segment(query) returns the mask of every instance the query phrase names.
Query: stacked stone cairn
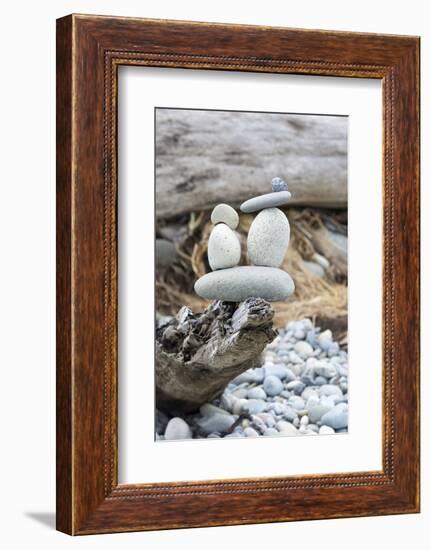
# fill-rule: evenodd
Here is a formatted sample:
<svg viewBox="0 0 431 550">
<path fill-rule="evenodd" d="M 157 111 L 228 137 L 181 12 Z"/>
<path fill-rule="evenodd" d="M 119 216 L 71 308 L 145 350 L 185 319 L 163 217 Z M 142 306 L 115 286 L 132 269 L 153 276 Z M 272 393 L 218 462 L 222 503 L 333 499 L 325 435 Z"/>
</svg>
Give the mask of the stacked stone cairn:
<svg viewBox="0 0 431 550">
<path fill-rule="evenodd" d="M 294 284 L 289 274 L 280 268 L 286 255 L 290 236 L 290 227 L 286 215 L 277 207 L 286 204 L 291 196 L 284 181 L 279 177 L 272 179 L 272 192 L 251 198 L 240 205 L 240 210 L 246 214 L 260 211 L 252 223 L 248 234 L 247 243 L 248 258 L 252 265 L 240 266 L 241 250 L 240 242 L 235 230 L 238 226 L 239 220 L 237 212 L 228 204 L 218 204 L 213 211 L 211 217 L 214 227 L 210 235 L 208 246 L 208 259 L 212 272 L 205 275 L 196 281 L 195 290 L 198 295 L 206 299 L 239 302 L 251 297 L 257 297 L 270 301 L 286 300 L 294 291 Z"/>
</svg>

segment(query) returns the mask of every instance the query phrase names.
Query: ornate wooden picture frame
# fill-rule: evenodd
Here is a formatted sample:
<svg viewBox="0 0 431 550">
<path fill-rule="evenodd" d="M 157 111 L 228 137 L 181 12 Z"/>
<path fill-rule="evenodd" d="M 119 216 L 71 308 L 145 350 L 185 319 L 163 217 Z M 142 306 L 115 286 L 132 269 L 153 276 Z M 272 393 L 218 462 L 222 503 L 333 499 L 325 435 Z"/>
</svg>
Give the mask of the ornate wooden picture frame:
<svg viewBox="0 0 431 550">
<path fill-rule="evenodd" d="M 71 15 L 57 21 L 57 529 L 69 534 L 82 534 L 390 514 L 419 512 L 419 39 L 415 37 L 124 18 Z M 117 70 L 122 65 L 313 75 L 380 79 L 383 87 L 383 202 L 383 412 L 382 471 L 319 475 L 127 485 L 118 484 L 117 380 Z"/>
</svg>

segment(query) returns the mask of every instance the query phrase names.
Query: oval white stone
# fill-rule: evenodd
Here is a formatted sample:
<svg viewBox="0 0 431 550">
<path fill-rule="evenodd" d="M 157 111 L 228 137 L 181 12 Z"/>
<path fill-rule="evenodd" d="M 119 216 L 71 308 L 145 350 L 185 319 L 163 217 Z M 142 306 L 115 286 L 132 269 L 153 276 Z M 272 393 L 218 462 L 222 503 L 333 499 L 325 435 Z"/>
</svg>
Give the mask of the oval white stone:
<svg viewBox="0 0 431 550">
<path fill-rule="evenodd" d="M 213 210 L 211 216 L 211 222 L 215 225 L 219 223 L 224 223 L 228 225 L 233 230 L 237 228 L 239 223 L 239 217 L 237 212 L 230 206 L 226 204 L 222 203 L 216 206 Z"/>
<path fill-rule="evenodd" d="M 241 249 L 239 240 L 235 233 L 224 223 L 220 223 L 214 227 L 210 235 L 208 246 L 208 258 L 211 269 L 214 270 L 223 269 L 233 267 L 239 263 L 241 255 Z"/>
<path fill-rule="evenodd" d="M 277 208 L 270 208 L 261 211 L 252 223 L 248 235 L 247 244 L 249 260 L 255 265 L 274 267 L 279 267 L 283 261 L 288 247 L 290 235 L 290 226 L 287 217 L 282 211 Z"/>
<path fill-rule="evenodd" d="M 173 417 L 168 423 L 165 432 L 165 439 L 170 440 L 187 439 L 192 438 L 192 432 L 190 428 L 186 422 L 182 418 L 178 417 Z"/>
</svg>

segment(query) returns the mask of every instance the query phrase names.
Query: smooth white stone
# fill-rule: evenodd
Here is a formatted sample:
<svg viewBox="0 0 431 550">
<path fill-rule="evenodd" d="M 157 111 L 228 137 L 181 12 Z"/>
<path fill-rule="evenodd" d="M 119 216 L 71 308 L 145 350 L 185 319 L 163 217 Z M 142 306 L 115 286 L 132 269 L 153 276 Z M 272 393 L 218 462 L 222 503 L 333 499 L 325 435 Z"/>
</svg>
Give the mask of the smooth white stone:
<svg viewBox="0 0 431 550">
<path fill-rule="evenodd" d="M 210 235 L 208 246 L 208 258 L 210 266 L 212 270 L 222 269 L 234 267 L 239 263 L 241 255 L 241 249 L 239 239 L 230 227 L 223 223 L 220 223 L 214 227 Z"/>
<path fill-rule="evenodd" d="M 312 257 L 312 260 L 317 263 L 326 271 L 330 267 L 330 263 L 327 258 L 320 254 L 316 253 L 314 253 Z"/>
<path fill-rule="evenodd" d="M 252 223 L 249 230 L 247 242 L 248 254 L 250 261 L 255 265 L 274 267 L 279 267 L 283 261 L 288 247 L 290 235 L 290 228 L 288 220 L 285 214 L 277 208 L 270 208 L 262 211 L 258 214 Z"/>
<path fill-rule="evenodd" d="M 187 439 L 192 438 L 192 433 L 190 428 L 186 422 L 182 418 L 174 417 L 168 423 L 165 431 L 164 438 L 167 440 L 172 440 Z"/>
<path fill-rule="evenodd" d="M 277 423 L 277 427 L 280 433 L 284 435 L 297 435 L 298 431 L 295 427 L 294 425 L 289 422 L 281 420 Z"/>
<path fill-rule="evenodd" d="M 320 334 L 319 333 L 318 339 L 319 343 L 327 342 L 328 341 L 332 341 L 332 331 L 329 329 L 326 330 Z"/>
<path fill-rule="evenodd" d="M 299 355 L 305 358 L 310 356 L 313 352 L 313 348 L 312 347 L 308 342 L 304 341 L 301 340 L 296 343 L 294 347 L 294 351 Z"/>
<path fill-rule="evenodd" d="M 256 430 L 251 427 L 248 427 L 244 429 L 244 433 L 246 437 L 258 437 L 259 435 L 259 434 Z"/>
<path fill-rule="evenodd" d="M 329 426 L 325 425 L 322 425 L 319 430 L 319 434 L 327 435 L 331 434 L 335 434 L 335 430 Z"/>
<path fill-rule="evenodd" d="M 239 217 L 237 212 L 230 206 L 226 204 L 222 203 L 216 206 L 213 210 L 211 216 L 211 222 L 215 225 L 219 223 L 224 223 L 228 225 L 233 230 L 237 228 L 239 223 Z"/>
</svg>

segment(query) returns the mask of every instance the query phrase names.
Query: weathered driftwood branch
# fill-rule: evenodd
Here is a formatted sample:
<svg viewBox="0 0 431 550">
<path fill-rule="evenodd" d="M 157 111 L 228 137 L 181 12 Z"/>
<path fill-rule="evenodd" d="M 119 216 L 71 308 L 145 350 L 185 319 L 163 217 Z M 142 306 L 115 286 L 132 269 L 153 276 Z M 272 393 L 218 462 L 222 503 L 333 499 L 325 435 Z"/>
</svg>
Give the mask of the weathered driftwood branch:
<svg viewBox="0 0 431 550">
<path fill-rule="evenodd" d="M 240 304 L 218 301 L 212 303 L 203 313 L 195 314 L 188 308 L 184 306 L 174 318 L 156 330 L 156 402 L 157 408 L 173 413 L 194 411 L 202 404 L 219 396 L 229 381 L 247 369 L 259 366 L 263 348 L 277 336 L 272 327 L 273 311 L 269 303 L 259 298 L 250 298 Z"/>
<path fill-rule="evenodd" d="M 347 207 L 347 123 L 345 117 L 278 114 L 166 109 L 156 109 L 156 173 L 157 215 L 159 219 L 199 210 L 210 209 L 222 200 L 235 207 L 248 198 L 270 191 L 270 181 L 275 176 L 280 176 L 291 184 L 292 198 L 289 204 L 329 207 Z"/>
</svg>

